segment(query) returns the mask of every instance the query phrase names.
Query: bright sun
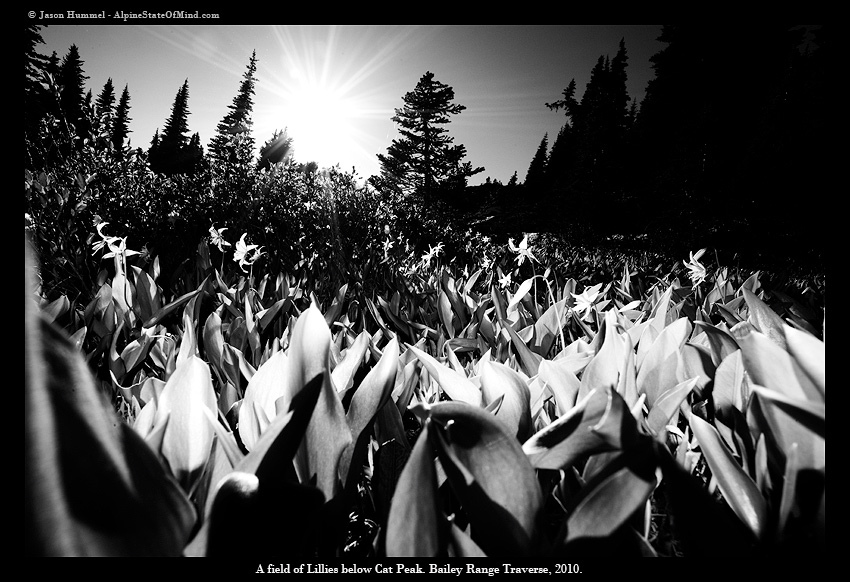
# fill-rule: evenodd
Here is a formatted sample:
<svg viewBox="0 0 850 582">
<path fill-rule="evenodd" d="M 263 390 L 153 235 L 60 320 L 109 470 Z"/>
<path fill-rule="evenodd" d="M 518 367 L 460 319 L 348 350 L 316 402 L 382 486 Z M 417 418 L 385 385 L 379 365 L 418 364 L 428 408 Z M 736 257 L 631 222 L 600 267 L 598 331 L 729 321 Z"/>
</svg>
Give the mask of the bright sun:
<svg viewBox="0 0 850 582">
<path fill-rule="evenodd" d="M 340 89 L 306 79 L 301 79 L 292 90 L 284 106 L 289 135 L 293 138 L 293 146 L 296 159 L 302 162 L 316 161 L 322 168 L 338 164 L 346 170 L 346 163 L 357 146 L 355 139 L 356 128 L 354 122 L 357 115 L 357 110 L 352 100 L 346 97 Z"/>
<path fill-rule="evenodd" d="M 361 178 L 378 171 L 376 155 L 387 147 L 387 130 L 393 110 L 383 97 L 386 86 L 392 82 L 383 76 L 386 63 L 395 56 L 398 47 L 409 37 L 381 27 L 374 28 L 329 26 L 283 26 L 272 29 L 279 44 L 279 57 L 266 69 L 257 72 L 269 96 L 263 99 L 256 118 L 258 135 L 269 136 L 276 130 L 284 130 L 291 139 L 294 158 L 297 163 L 316 162 L 321 169 L 337 165 L 346 173 L 354 167 Z M 375 49 L 376 38 L 380 39 Z M 257 143 L 264 143 L 265 137 Z"/>
</svg>

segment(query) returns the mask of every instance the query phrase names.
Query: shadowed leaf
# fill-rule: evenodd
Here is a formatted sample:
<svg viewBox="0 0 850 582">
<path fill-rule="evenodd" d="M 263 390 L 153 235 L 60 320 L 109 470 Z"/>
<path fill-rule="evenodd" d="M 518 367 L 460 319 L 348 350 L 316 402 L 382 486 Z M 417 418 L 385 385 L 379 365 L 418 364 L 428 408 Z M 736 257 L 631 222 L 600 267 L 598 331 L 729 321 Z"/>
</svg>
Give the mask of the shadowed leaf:
<svg viewBox="0 0 850 582">
<path fill-rule="evenodd" d="M 462 403 L 442 402 L 431 406 L 430 422 L 439 426 L 431 426 L 430 439 L 434 445 L 453 490 L 458 496 L 470 520 L 472 540 L 490 555 L 499 555 L 503 552 L 526 554 L 531 552 L 538 533 L 538 520 L 543 501 L 536 474 L 515 437 L 507 432 L 502 424 L 492 415 L 481 409 Z"/>
<path fill-rule="evenodd" d="M 738 517 L 752 532 L 758 540 L 765 532 L 768 516 L 766 503 L 755 483 L 738 464 L 714 427 L 695 414 L 691 414 L 687 420 L 698 441 L 702 451 L 726 501 Z"/>
<path fill-rule="evenodd" d="M 633 515 L 646 501 L 656 486 L 655 463 L 651 445 L 647 444 L 621 453 L 613 459 L 585 485 L 584 493 L 568 516 L 566 542 L 585 537 L 603 537 L 611 535 Z"/>
<path fill-rule="evenodd" d="M 386 554 L 391 557 L 437 557 L 446 545 L 445 520 L 439 505 L 437 479 L 432 450 L 428 436 L 430 427 L 427 422 L 418 438 L 399 478 L 396 488 L 396 492 L 392 499 L 387 523 Z"/>
<path fill-rule="evenodd" d="M 399 353 L 398 341 L 394 338 L 384 349 L 381 359 L 362 381 L 353 396 L 346 416 L 346 420 L 351 433 L 352 442 L 344 449 L 340 463 L 340 475 L 346 483 L 354 477 L 349 474 L 353 462 L 358 471 L 357 458 L 364 455 L 369 435 L 365 430 L 373 421 L 379 410 L 389 401 L 392 390 L 395 384 Z"/>
</svg>

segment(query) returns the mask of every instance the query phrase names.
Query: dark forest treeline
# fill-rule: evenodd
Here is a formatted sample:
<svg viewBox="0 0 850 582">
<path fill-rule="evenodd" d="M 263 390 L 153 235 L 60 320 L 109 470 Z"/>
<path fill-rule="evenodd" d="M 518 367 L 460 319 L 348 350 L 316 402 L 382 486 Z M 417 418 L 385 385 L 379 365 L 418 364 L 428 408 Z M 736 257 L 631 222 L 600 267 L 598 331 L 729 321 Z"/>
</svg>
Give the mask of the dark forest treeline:
<svg viewBox="0 0 850 582">
<path fill-rule="evenodd" d="M 251 120 L 257 57 L 253 53 L 235 97 L 205 153 L 199 135 L 189 130 L 189 79 L 178 89 L 170 115 L 147 149 L 130 147 L 131 89 L 125 86 L 119 99 L 110 79 L 95 98 L 87 91 L 84 61 L 74 45 L 63 58 L 39 54 L 39 26 L 25 28 L 25 167 L 28 172 L 25 205 L 39 252 L 60 287 L 65 279 L 93 280 L 96 270 L 83 259 L 96 222 L 105 221 L 132 246 L 160 254 L 165 269 L 176 270 L 211 225 L 248 235 L 280 265 L 326 255 L 327 268 L 345 272 L 372 245 L 381 246 L 386 228 L 405 233 L 414 251 L 443 240 L 447 251 L 463 248 L 470 233 L 519 237 L 522 232 L 546 232 L 569 243 L 657 251 L 679 257 L 705 246 L 753 257 L 755 268 L 767 267 L 766 261 L 795 261 L 822 273 L 825 232 L 822 217 L 830 185 L 826 184 L 826 97 L 831 91 L 833 42 L 829 26 L 752 25 L 736 30 L 697 25 L 667 25 L 658 39 L 666 46 L 651 59 L 655 73 L 640 104 L 627 95 L 628 51 L 624 41 L 613 56 L 600 56 L 582 93 L 573 80 L 554 101 L 540 105 L 566 115 L 558 136 L 544 136 L 524 178 L 469 187 L 466 178 L 483 170 L 463 161 L 465 146 L 452 144 L 444 127 L 391 146 L 382 160 L 382 174 L 355 188 L 354 176 L 337 171 L 318 181 L 316 164 L 277 164 L 291 158 L 292 139 L 280 129 L 255 154 Z M 451 103 L 454 91 L 426 74 L 393 119 L 403 128 L 417 126 L 417 103 L 437 97 L 443 108 L 441 125 L 465 107 Z"/>
<path fill-rule="evenodd" d="M 518 228 L 528 231 L 566 232 L 600 241 L 619 239 L 677 252 L 699 245 L 808 261 L 822 261 L 826 234 L 822 219 L 831 186 L 827 182 L 827 97 L 831 92 L 833 40 L 829 25 L 808 28 L 778 25 L 751 25 L 736 29 L 704 25 L 666 25 L 659 39 L 667 45 L 651 59 L 655 74 L 640 105 L 630 100 L 626 92 L 628 53 L 624 42 L 614 57 L 600 56 L 580 100 L 573 80 L 559 100 L 547 105 L 566 114 L 565 126 L 546 148 L 547 135 L 529 167 L 524 183 L 487 183 L 474 189 L 491 202 L 478 216 L 493 228 Z"/>
</svg>

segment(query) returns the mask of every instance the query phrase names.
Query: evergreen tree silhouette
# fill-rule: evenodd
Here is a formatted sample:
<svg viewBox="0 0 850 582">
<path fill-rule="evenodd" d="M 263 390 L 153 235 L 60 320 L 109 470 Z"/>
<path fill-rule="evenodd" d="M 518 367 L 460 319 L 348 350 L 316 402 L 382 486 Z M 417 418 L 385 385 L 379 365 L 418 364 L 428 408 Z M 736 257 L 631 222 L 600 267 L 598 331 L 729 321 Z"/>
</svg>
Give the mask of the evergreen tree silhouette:
<svg viewBox="0 0 850 582">
<path fill-rule="evenodd" d="M 237 163 L 247 167 L 253 154 L 254 141 L 251 135 L 253 100 L 255 90 L 257 62 L 256 50 L 251 57 L 238 92 L 229 108 L 228 112 L 217 126 L 216 134 L 210 143 L 209 149 L 210 157 L 215 161 Z"/>
<path fill-rule="evenodd" d="M 466 106 L 452 103 L 454 96 L 453 88 L 434 79 L 434 74 L 429 71 L 422 76 L 414 89 L 403 97 L 404 106 L 395 110 L 395 115 L 391 118 L 400 128 L 401 138 L 393 140 L 385 155 L 377 155 L 381 166 L 381 175 L 373 180 L 373 184 L 380 189 L 386 188 L 407 196 L 417 192 L 428 207 L 437 188 L 461 188 L 466 186 L 468 178 L 480 172 L 484 168 L 473 168 L 470 162 L 462 161 L 466 154 L 465 146 L 454 144 L 445 127 L 450 121 L 450 116 L 460 114 Z"/>
<path fill-rule="evenodd" d="M 196 133 L 190 138 L 186 136 L 188 129 L 188 99 L 189 95 L 187 78 L 175 97 L 170 116 L 166 121 L 162 134 L 155 136 L 156 146 L 152 145 L 149 151 L 149 161 L 153 171 L 167 175 L 176 174 L 188 174 L 193 172 L 200 161 L 199 155 L 203 155 L 199 137 Z"/>
<path fill-rule="evenodd" d="M 258 165 L 258 169 L 267 169 L 272 165 L 283 161 L 292 154 L 293 139 L 288 136 L 286 130 L 276 130 L 271 138 L 267 140 L 259 150 Z"/>
<path fill-rule="evenodd" d="M 543 195 L 542 191 L 544 187 L 546 170 L 548 158 L 548 133 L 543 137 L 533 158 L 529 166 L 524 183 L 526 187 L 527 193 L 534 203 L 539 202 Z"/>
<path fill-rule="evenodd" d="M 129 123 L 131 119 L 129 115 L 130 105 L 130 97 L 127 84 L 125 86 L 115 111 L 114 123 L 112 129 L 111 140 L 116 152 L 122 152 L 124 147 L 124 140 L 127 139 L 130 132 L 129 127 Z M 129 139 L 126 145 L 129 146 Z"/>
<path fill-rule="evenodd" d="M 66 121 L 75 128 L 75 134 L 80 138 L 87 137 L 89 126 L 86 114 L 85 98 L 85 82 L 89 77 L 84 74 L 82 60 L 77 46 L 72 43 L 60 66 L 58 78 L 58 84 L 60 88 L 60 105 Z"/>
</svg>

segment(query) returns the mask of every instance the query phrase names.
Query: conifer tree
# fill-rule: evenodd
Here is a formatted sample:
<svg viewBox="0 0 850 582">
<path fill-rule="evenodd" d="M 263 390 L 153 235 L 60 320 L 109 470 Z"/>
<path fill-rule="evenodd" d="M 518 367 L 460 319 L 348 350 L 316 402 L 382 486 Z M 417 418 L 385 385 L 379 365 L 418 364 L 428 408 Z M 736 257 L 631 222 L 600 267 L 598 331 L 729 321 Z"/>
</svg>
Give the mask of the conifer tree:
<svg viewBox="0 0 850 582">
<path fill-rule="evenodd" d="M 524 183 L 529 191 L 537 191 L 542 186 L 546 170 L 548 155 L 548 133 L 543 137 L 533 158 L 529 166 Z"/>
<path fill-rule="evenodd" d="M 176 95 L 170 116 L 166 121 L 162 134 L 154 137 L 157 142 L 155 149 L 153 142 L 149 155 L 150 167 L 156 172 L 166 174 L 192 173 L 200 160 L 196 158 L 201 151 L 199 138 L 185 136 L 188 131 L 188 79 L 186 79 Z"/>
<path fill-rule="evenodd" d="M 129 114 L 130 104 L 130 97 L 127 84 L 126 84 L 116 108 L 114 121 L 112 129 L 111 138 L 112 143 L 116 152 L 121 152 L 124 147 L 124 140 L 127 139 L 130 132 L 129 127 L 130 118 Z M 129 147 L 129 139 L 127 144 Z"/>
<path fill-rule="evenodd" d="M 40 156 L 36 153 L 37 147 L 35 142 L 39 141 L 39 125 L 49 110 L 48 105 L 48 97 L 42 87 L 42 83 L 50 61 L 36 50 L 37 46 L 44 43 L 40 30 L 41 26 L 29 24 L 25 29 L 25 74 L 24 97 L 26 106 L 23 114 L 26 146 L 26 168 L 32 168 Z"/>
<path fill-rule="evenodd" d="M 114 124 L 115 110 L 115 96 L 114 89 L 111 77 L 108 78 L 95 102 L 95 111 L 98 118 L 102 124 L 102 128 L 106 133 L 106 135 L 111 136 Z"/>
<path fill-rule="evenodd" d="M 453 140 L 444 126 L 450 122 L 450 116 L 458 114 L 465 110 L 465 106 L 453 103 L 454 91 L 450 86 L 435 80 L 432 72 L 425 72 L 413 90 L 403 97 L 404 106 L 395 110 L 395 116 L 391 118 L 400 128 L 401 138 L 393 140 L 385 155 L 378 154 L 382 173 L 371 182 L 380 189 L 388 189 L 406 196 L 416 193 L 422 196 L 426 206 L 430 205 L 432 196 L 439 187 L 457 188 L 466 186 L 469 177 L 481 172 L 483 168 L 473 168 L 470 162 L 462 161 L 466 154 L 465 145 L 453 145 Z"/>
<path fill-rule="evenodd" d="M 58 83 L 61 91 L 60 96 L 60 105 L 66 121 L 74 126 L 78 137 L 84 137 L 88 131 L 85 102 L 85 82 L 89 77 L 84 74 L 83 67 L 84 63 L 80 57 L 78 47 L 73 43 L 62 62 L 59 70 Z"/>
<path fill-rule="evenodd" d="M 114 110 L 115 98 L 114 88 L 112 78 L 108 78 L 95 102 L 99 116 L 108 112 L 112 114 Z"/>
<path fill-rule="evenodd" d="M 287 135 L 286 130 L 276 130 L 271 138 L 265 142 L 263 146 L 259 149 L 258 169 L 267 169 L 273 164 L 281 162 L 291 155 L 293 139 Z"/>
<path fill-rule="evenodd" d="M 251 135 L 253 100 L 255 90 L 257 62 L 256 50 L 251 57 L 238 92 L 229 108 L 228 112 L 217 126 L 215 137 L 211 140 L 209 148 L 211 158 L 218 162 L 233 162 L 247 167 L 253 154 L 254 141 Z"/>
</svg>

